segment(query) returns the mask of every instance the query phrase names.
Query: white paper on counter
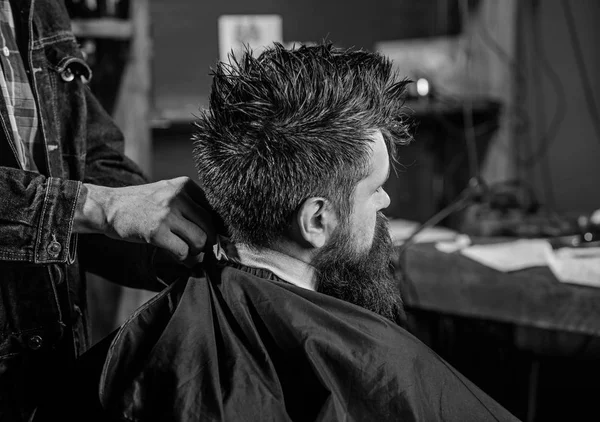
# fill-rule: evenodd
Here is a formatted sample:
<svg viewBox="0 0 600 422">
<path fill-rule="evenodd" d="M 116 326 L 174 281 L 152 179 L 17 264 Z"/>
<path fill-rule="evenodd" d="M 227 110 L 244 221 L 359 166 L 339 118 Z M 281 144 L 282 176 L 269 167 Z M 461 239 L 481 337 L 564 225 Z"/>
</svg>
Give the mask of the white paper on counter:
<svg viewBox="0 0 600 422">
<path fill-rule="evenodd" d="M 548 241 L 541 239 L 524 239 L 515 241 L 471 246 L 461 249 L 461 253 L 465 256 L 484 265 L 502 272 L 510 272 L 538 266 L 548 266 L 557 279 L 561 282 L 600 287 L 600 247 L 583 247 L 575 248 L 567 247 L 554 250 Z"/>
<path fill-rule="evenodd" d="M 488 244 L 474 245 L 461 249 L 461 253 L 469 258 L 489 267 L 502 272 L 510 272 L 538 266 L 544 266 L 548 265 L 548 256 L 552 251 L 552 247 L 548 241 L 541 239 L 522 239 L 516 241 Z"/>
<path fill-rule="evenodd" d="M 600 247 L 591 247 L 587 248 L 561 248 L 548 255 L 548 265 L 558 280 L 562 282 L 579 284 L 600 287 Z"/>
</svg>

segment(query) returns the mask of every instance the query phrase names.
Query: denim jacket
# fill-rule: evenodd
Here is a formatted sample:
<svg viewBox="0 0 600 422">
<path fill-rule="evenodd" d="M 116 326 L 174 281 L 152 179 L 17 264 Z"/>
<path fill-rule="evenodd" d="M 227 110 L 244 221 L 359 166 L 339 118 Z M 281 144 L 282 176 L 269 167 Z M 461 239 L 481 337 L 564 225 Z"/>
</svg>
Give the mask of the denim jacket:
<svg viewBox="0 0 600 422">
<path fill-rule="evenodd" d="M 93 272 L 117 283 L 156 290 L 159 285 L 151 263 L 152 249 L 147 246 L 116 241 L 99 235 L 73 235 L 72 230 L 75 205 L 83 182 L 114 187 L 144 183 L 146 179 L 136 165 L 123 155 L 124 143 L 122 134 L 86 85 L 92 75 L 76 42 L 64 3 L 56 0 L 21 0 L 12 2 L 17 37 L 40 115 L 40 128 L 45 146 L 46 170 L 36 173 L 20 169 L 5 103 L 0 99 L 0 245 L 0 420 L 29 420 L 39 396 L 45 388 L 53 388 L 60 379 L 60 371 L 89 347 L 89 331 L 86 306 L 85 271 Z"/>
</svg>

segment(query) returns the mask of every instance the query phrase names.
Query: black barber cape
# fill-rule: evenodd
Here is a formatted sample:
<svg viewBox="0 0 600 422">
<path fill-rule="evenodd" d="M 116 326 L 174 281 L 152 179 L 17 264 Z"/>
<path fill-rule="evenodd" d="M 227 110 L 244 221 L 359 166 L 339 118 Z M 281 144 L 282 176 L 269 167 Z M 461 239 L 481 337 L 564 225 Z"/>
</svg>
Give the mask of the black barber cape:
<svg viewBox="0 0 600 422">
<path fill-rule="evenodd" d="M 176 283 L 144 305 L 118 332 L 109 349 L 100 380 L 100 400 L 107 411 L 118 418 L 135 421 L 442 421 L 513 421 L 517 419 L 460 374 L 425 345 L 406 331 L 376 314 L 339 300 L 280 281 L 259 276 L 271 272 L 221 265 L 206 278 L 191 278 Z"/>
</svg>

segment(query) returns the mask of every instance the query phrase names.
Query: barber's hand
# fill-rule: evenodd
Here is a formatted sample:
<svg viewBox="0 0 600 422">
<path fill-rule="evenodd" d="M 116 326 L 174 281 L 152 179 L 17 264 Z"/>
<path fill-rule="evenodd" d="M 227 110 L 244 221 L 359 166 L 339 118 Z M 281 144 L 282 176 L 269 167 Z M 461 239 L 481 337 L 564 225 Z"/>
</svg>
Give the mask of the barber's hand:
<svg viewBox="0 0 600 422">
<path fill-rule="evenodd" d="M 83 193 L 78 204 L 74 224 L 74 231 L 80 233 L 103 233 L 110 237 L 126 241 L 148 243 L 163 249 L 171 254 L 174 258 L 190 267 L 197 263 L 205 246 L 211 246 L 214 238 L 214 228 L 210 214 L 206 210 L 207 204 L 204 194 L 198 185 L 186 176 L 143 185 L 117 188 L 108 188 L 84 183 Z"/>
</svg>

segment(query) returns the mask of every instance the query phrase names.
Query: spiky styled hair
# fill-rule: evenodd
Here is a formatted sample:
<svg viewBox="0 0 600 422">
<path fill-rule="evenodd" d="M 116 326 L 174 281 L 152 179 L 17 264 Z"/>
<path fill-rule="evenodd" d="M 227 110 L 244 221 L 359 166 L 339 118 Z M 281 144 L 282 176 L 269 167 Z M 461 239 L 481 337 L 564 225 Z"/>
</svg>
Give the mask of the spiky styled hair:
<svg viewBox="0 0 600 422">
<path fill-rule="evenodd" d="M 228 63 L 222 62 L 214 69 L 209 108 L 200 112 L 194 136 L 194 156 L 200 183 L 211 205 L 229 227 L 232 240 L 258 246 L 269 246 L 289 229 L 295 214 L 303 202 L 310 197 L 326 197 L 344 222 L 348 220 L 356 184 L 370 173 L 369 158 L 371 137 L 376 130 L 381 130 L 391 157 L 395 156 L 396 145 L 409 142 L 410 138 L 402 109 L 406 80 L 397 78 L 389 60 L 379 54 L 360 50 L 343 50 L 335 48 L 329 43 L 289 50 L 276 43 L 257 58 L 247 49 L 239 60 L 230 55 Z"/>
</svg>

